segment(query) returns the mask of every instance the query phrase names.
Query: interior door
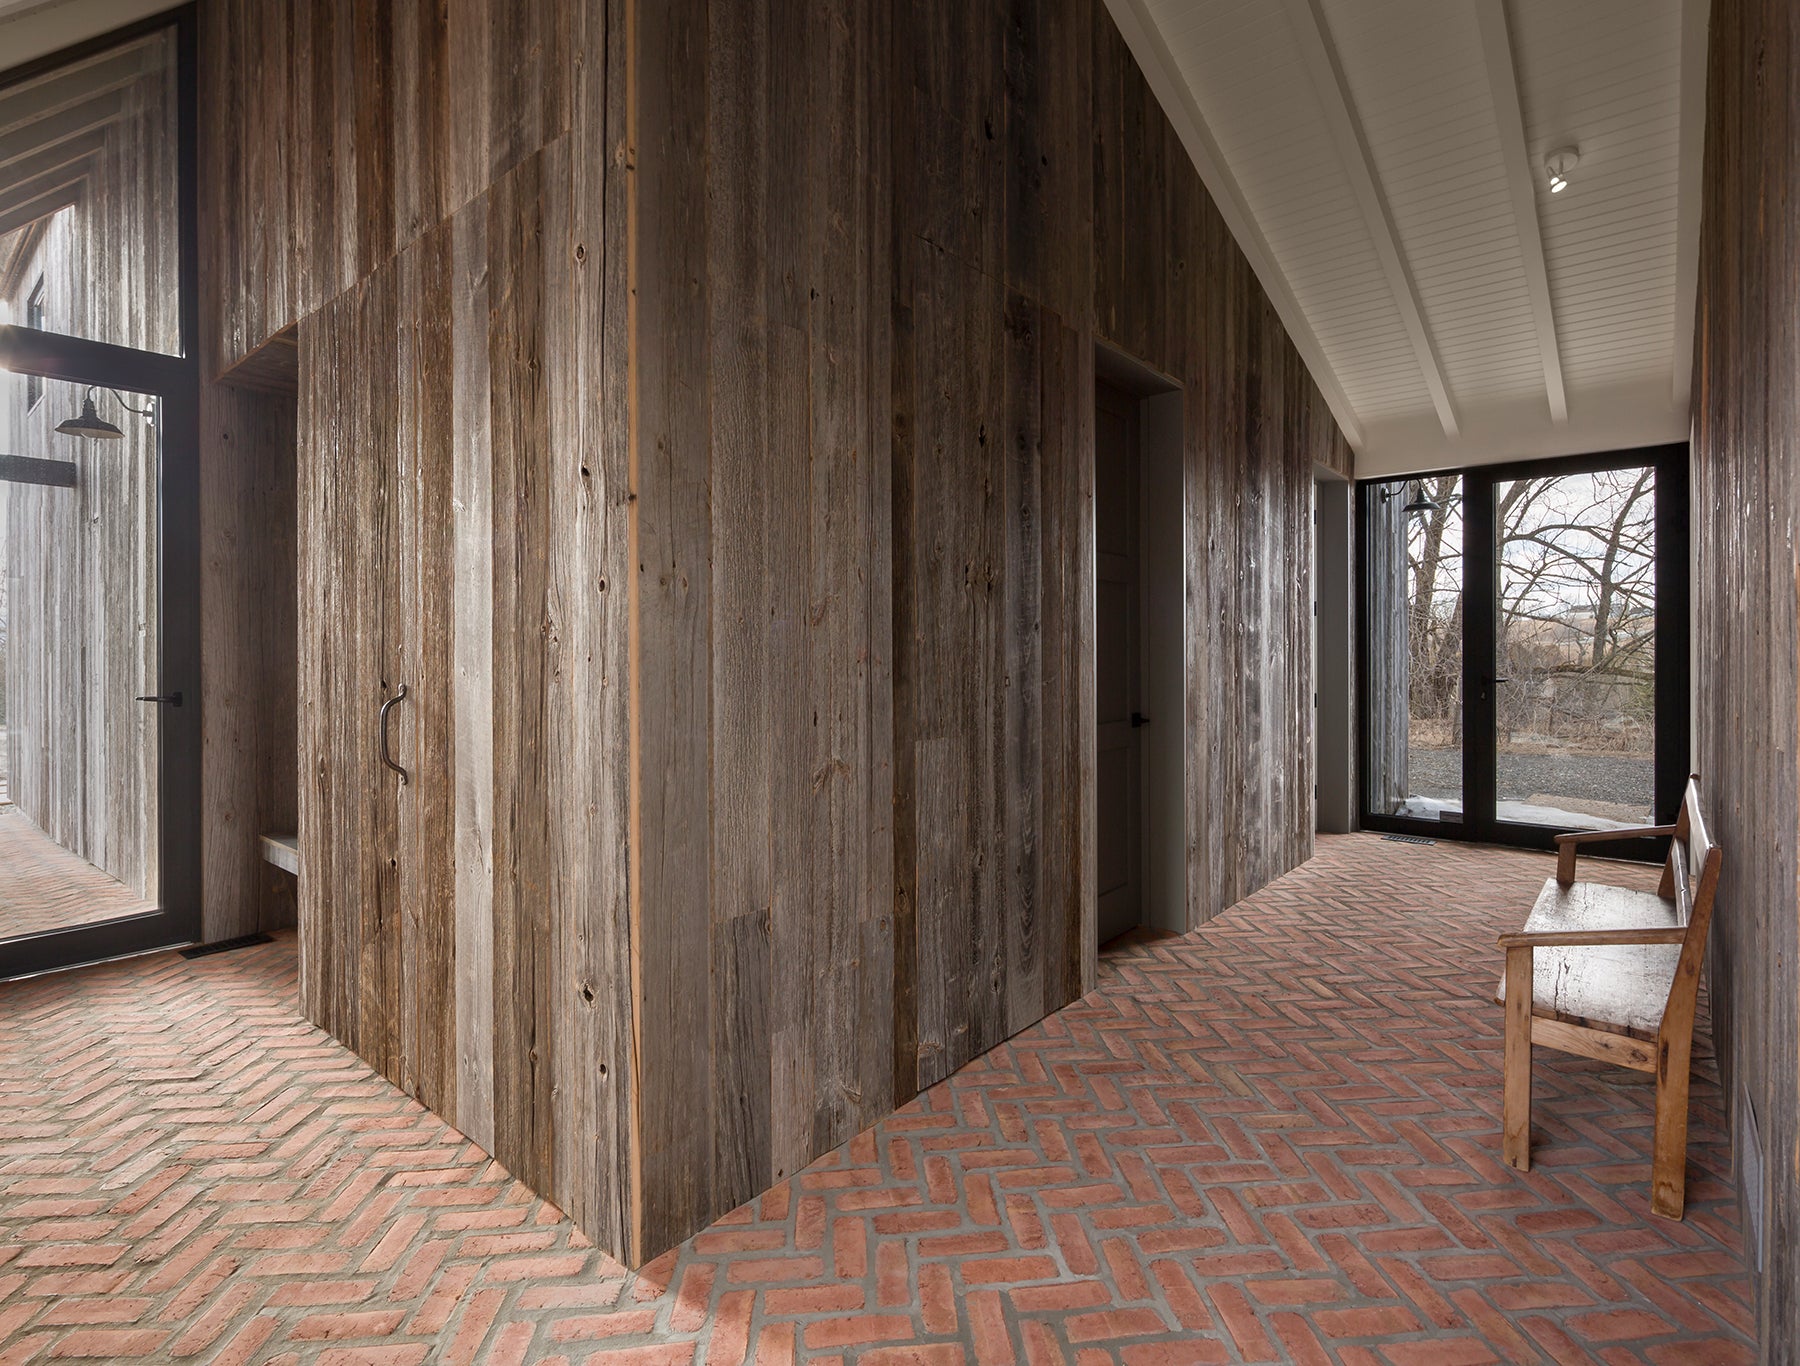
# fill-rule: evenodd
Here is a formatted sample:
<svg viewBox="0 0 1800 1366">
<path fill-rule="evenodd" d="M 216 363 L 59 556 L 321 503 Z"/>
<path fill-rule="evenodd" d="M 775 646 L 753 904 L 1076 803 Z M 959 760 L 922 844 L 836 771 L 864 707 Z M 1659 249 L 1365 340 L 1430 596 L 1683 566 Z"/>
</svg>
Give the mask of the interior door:
<svg viewBox="0 0 1800 1366">
<path fill-rule="evenodd" d="M 1143 829 L 1139 700 L 1141 696 L 1139 497 L 1139 450 L 1137 406 L 1131 398 L 1103 384 L 1097 387 L 1095 436 L 1096 634 L 1097 809 L 1096 820 L 1099 942 L 1103 943 L 1141 924 L 1143 892 Z"/>
<path fill-rule="evenodd" d="M 451 409 L 438 392 L 450 372 L 448 290 L 423 277 L 417 249 L 301 324 L 298 478 L 301 761 L 299 918 L 302 1010 L 411 1095 L 446 1113 L 453 1106 L 454 910 L 453 525 L 453 438 Z"/>
<path fill-rule="evenodd" d="M 381 1070 L 388 1064 L 389 1016 L 399 962 L 385 930 L 399 915 L 398 778 L 383 763 L 383 731 L 391 729 L 396 688 L 387 654 L 390 617 L 400 616 L 391 566 L 399 535 L 391 425 L 381 373 L 365 366 L 375 339 L 394 336 L 391 298 L 374 288 L 334 302 L 301 326 L 297 470 L 300 763 L 298 911 L 303 1012 Z"/>
</svg>

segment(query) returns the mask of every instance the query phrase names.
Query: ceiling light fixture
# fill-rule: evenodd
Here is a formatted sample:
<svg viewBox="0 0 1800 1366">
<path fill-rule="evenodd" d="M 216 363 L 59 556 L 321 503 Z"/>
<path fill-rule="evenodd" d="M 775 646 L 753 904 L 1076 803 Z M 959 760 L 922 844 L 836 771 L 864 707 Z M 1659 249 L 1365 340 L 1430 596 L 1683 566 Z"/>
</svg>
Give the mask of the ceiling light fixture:
<svg viewBox="0 0 1800 1366">
<path fill-rule="evenodd" d="M 1579 151 L 1573 145 L 1553 151 L 1546 160 L 1545 167 L 1552 195 L 1560 193 L 1569 186 L 1568 176 L 1580 159 Z"/>
</svg>

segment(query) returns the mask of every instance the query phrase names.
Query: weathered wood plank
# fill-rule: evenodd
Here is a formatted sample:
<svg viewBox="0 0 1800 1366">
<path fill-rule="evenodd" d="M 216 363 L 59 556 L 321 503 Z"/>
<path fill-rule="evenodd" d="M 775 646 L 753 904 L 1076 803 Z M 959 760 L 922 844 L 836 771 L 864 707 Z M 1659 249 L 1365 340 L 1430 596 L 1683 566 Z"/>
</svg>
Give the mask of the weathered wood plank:
<svg viewBox="0 0 1800 1366">
<path fill-rule="evenodd" d="M 1792 7 L 1774 0 L 1717 0 L 1707 35 L 1706 138 L 1693 389 L 1691 491 L 1694 748 L 1696 766 L 1714 796 L 1708 832 L 1731 853 L 1716 893 L 1721 908 L 1708 965 L 1714 1039 L 1736 1136 L 1756 1126 L 1764 1159 L 1764 1192 L 1747 1192 L 1746 1227 L 1761 1229 L 1762 1246 L 1747 1251 L 1759 1281 L 1756 1314 L 1762 1344 L 1800 1341 L 1800 978 L 1796 821 L 1800 808 L 1800 628 L 1794 510 L 1800 503 L 1800 394 L 1790 380 L 1799 357 L 1800 227 L 1793 210 L 1800 172 L 1792 152 L 1800 118 L 1800 28 Z"/>
</svg>

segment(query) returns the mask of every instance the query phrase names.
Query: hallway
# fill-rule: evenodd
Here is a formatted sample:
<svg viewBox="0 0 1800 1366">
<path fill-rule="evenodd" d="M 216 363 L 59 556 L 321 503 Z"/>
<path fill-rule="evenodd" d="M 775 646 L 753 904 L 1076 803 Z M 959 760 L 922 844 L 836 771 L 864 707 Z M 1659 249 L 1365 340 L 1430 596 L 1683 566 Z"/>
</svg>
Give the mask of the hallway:
<svg viewBox="0 0 1800 1366">
<path fill-rule="evenodd" d="M 1686 1221 L 1654 1220 L 1647 1209 L 1651 1109 L 1648 1081 L 1567 1056 L 1538 1054 L 1534 1172 L 1524 1177 L 1499 1163 L 1499 930 L 1517 926 L 1551 865 L 1547 857 L 1449 845 L 1422 848 L 1363 836 L 1322 838 L 1317 858 L 1187 939 L 1145 943 L 1102 961 L 1100 990 L 1017 1036 L 802 1173 L 631 1277 L 481 1153 L 294 1014 L 294 939 L 190 962 L 172 953 L 0 988 L 0 1364 L 70 1356 L 247 1361 L 700 1363 L 1217 1362 L 1751 1361 L 1751 1318 L 1709 1047 L 1697 1065 Z"/>
</svg>

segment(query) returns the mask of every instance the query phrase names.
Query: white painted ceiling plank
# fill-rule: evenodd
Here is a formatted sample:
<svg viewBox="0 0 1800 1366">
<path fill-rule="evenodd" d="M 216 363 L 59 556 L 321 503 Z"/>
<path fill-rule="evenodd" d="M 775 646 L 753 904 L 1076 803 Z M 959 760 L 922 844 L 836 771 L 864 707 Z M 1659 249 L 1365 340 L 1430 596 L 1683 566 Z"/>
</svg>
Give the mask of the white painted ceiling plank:
<svg viewBox="0 0 1800 1366">
<path fill-rule="evenodd" d="M 1567 422 L 1568 410 L 1555 317 L 1537 207 L 1536 177 L 1532 173 L 1503 0 L 1477 0 L 1477 15 L 1490 89 L 1498 124 L 1507 181 L 1541 355 L 1546 392 L 1553 421 L 1560 424 Z"/>
<path fill-rule="evenodd" d="M 1106 0 L 1107 7 L 1163 110 L 1182 141 L 1214 203 L 1266 293 L 1351 446 L 1359 450 L 1364 441 L 1361 423 L 1306 316 L 1298 303 L 1205 122 L 1186 80 L 1181 77 L 1156 25 L 1145 11 L 1142 0 Z"/>
<path fill-rule="evenodd" d="M 1372 158 L 1323 14 L 1319 11 L 1316 0 L 1285 0 L 1301 52 L 1341 155 L 1344 167 L 1364 216 L 1376 253 L 1390 282 L 1394 299 L 1446 436 L 1455 437 L 1458 431 L 1458 418 L 1437 351 L 1427 326 L 1417 289 L 1401 248 L 1386 199 L 1375 177 Z"/>
</svg>

